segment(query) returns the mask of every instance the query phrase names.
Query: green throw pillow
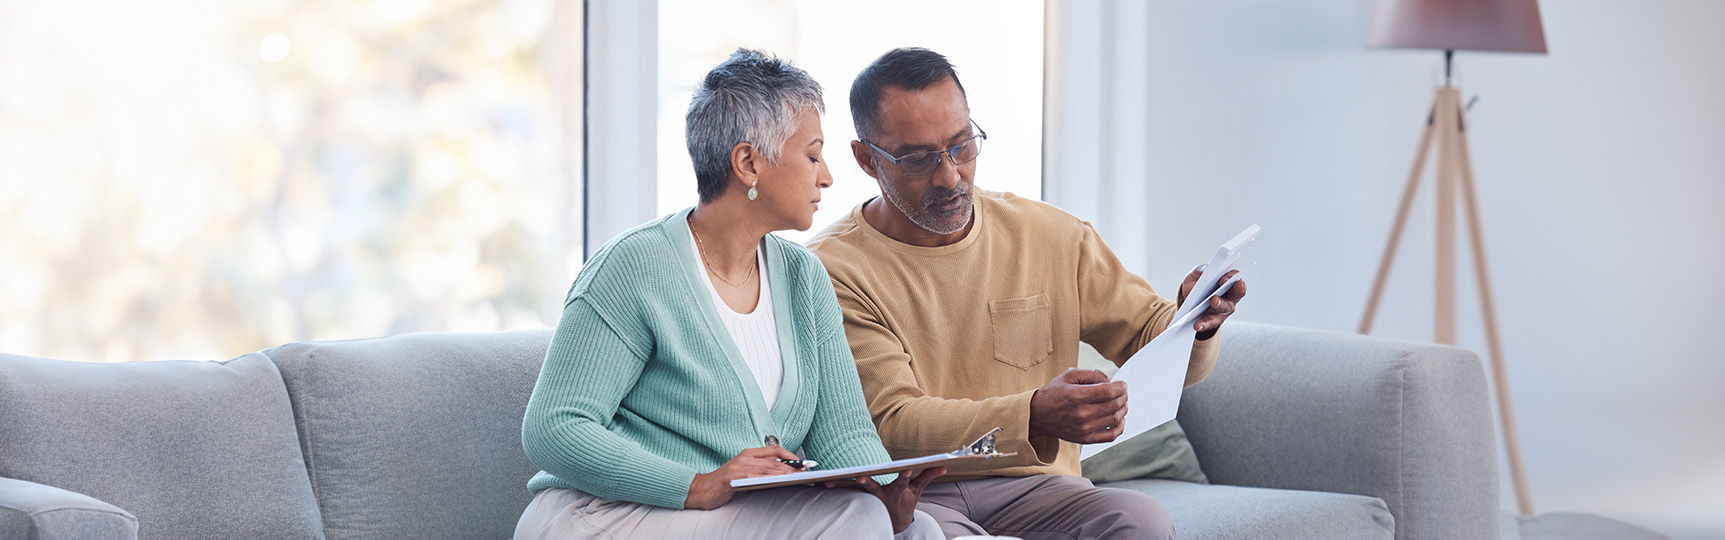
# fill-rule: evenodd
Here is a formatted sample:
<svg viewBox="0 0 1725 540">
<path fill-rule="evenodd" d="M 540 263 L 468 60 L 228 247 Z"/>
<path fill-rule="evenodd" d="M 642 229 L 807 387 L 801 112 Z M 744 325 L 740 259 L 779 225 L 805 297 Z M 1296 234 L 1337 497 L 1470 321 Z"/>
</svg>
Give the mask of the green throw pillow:
<svg viewBox="0 0 1725 540">
<path fill-rule="evenodd" d="M 1166 479 L 1208 484 L 1208 480 L 1201 469 L 1194 451 L 1178 421 L 1171 420 L 1099 453 L 1081 462 L 1083 476 L 1098 484 L 1134 479 L 1149 478 Z"/>
</svg>

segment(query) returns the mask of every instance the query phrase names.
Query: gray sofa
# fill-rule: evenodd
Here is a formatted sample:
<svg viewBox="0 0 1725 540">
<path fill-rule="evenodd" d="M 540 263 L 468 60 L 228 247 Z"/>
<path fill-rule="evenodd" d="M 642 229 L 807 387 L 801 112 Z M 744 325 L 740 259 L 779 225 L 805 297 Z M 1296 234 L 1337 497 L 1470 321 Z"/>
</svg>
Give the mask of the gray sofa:
<svg viewBox="0 0 1725 540">
<path fill-rule="evenodd" d="M 520 420 L 550 336 L 549 329 L 478 334 L 421 334 L 349 341 L 293 343 L 221 362 L 168 361 L 125 364 L 89 364 L 0 355 L 0 538 L 58 539 L 147 538 L 507 538 L 530 497 L 524 483 L 536 471 L 520 450 Z M 1476 356 L 1464 350 L 1337 333 L 1232 322 L 1214 374 L 1183 396 L 1180 418 L 1212 485 L 1141 479 L 1109 484 L 1148 492 L 1167 506 L 1183 539 L 1483 539 L 1499 537 L 1498 486 L 1493 434 L 1483 370 Z"/>
</svg>

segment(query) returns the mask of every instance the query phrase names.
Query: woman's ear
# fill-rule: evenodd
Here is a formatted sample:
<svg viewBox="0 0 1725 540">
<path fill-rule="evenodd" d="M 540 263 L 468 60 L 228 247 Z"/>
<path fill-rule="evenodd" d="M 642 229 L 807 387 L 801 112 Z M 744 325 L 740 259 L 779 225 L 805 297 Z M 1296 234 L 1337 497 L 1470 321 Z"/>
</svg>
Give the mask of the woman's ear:
<svg viewBox="0 0 1725 540">
<path fill-rule="evenodd" d="M 745 186 L 754 186 L 763 166 L 764 156 L 757 152 L 750 143 L 743 142 L 735 145 L 730 154 L 731 167 L 735 176 L 741 179 Z"/>
</svg>

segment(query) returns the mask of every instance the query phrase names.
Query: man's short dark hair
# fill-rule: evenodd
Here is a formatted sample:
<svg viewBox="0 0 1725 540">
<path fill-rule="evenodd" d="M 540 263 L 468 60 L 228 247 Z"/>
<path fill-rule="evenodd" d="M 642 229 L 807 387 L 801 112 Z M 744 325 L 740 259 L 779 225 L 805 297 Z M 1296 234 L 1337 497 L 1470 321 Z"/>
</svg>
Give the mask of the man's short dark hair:
<svg viewBox="0 0 1725 540">
<path fill-rule="evenodd" d="M 860 72 L 852 85 L 849 98 L 851 114 L 859 138 L 868 139 L 878 136 L 881 98 L 885 87 L 895 87 L 916 92 L 951 77 L 963 95 L 964 91 L 953 66 L 943 55 L 925 48 L 915 47 L 893 49 L 883 55 Z"/>
</svg>

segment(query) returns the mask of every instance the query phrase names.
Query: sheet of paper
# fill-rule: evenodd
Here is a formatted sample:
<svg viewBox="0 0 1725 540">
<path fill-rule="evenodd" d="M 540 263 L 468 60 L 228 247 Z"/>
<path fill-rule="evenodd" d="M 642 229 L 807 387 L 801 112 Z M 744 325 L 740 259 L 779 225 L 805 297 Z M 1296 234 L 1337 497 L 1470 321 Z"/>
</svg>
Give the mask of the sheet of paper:
<svg viewBox="0 0 1725 540">
<path fill-rule="evenodd" d="M 1236 267 L 1246 247 L 1250 245 L 1261 229 L 1258 225 L 1251 225 L 1219 248 L 1184 303 L 1177 310 L 1169 327 L 1133 355 L 1114 375 L 1113 380 L 1127 382 L 1128 410 L 1120 436 L 1113 442 L 1082 445 L 1080 458 L 1086 459 L 1106 449 L 1175 418 L 1196 335 L 1192 325 L 1202 313 L 1210 298 L 1225 293 L 1245 274 L 1244 270 L 1226 282 L 1220 283 L 1220 277 Z"/>
</svg>

